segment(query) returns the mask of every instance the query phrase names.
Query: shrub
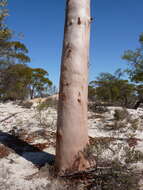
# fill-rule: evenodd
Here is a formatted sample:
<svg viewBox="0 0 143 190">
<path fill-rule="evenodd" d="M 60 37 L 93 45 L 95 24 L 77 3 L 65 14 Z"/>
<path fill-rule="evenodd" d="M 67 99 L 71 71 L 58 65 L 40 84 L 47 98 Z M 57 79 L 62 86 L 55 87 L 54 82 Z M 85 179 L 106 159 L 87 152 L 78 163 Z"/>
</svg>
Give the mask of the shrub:
<svg viewBox="0 0 143 190">
<path fill-rule="evenodd" d="M 32 107 L 33 103 L 28 101 L 24 102 L 23 102 L 18 105 L 22 106 L 24 108 L 30 109 Z"/>
<path fill-rule="evenodd" d="M 120 147 L 118 143 L 118 145 L 116 150 L 111 146 L 115 140 L 114 138 L 109 138 L 105 137 L 107 138 L 90 138 L 90 143 L 91 143 L 89 147 L 90 153 L 92 150 L 92 154 L 96 155 L 96 159 L 97 167 L 94 172 L 87 173 L 86 179 L 87 181 L 86 184 L 87 185 L 85 189 L 93 189 L 114 190 L 138 190 L 139 188 L 139 182 L 142 177 L 142 174 L 130 167 L 132 163 L 136 163 L 139 161 L 143 161 L 143 153 L 134 149 L 134 148 L 135 147 L 131 148 L 127 145 L 125 147 L 124 143 L 120 143 Z M 104 154 L 107 151 L 112 151 L 112 157 L 105 157 Z M 122 152 L 121 160 L 117 156 L 118 154 L 123 148 L 124 152 L 123 154 Z M 125 160 L 125 162 L 121 162 L 121 161 Z M 87 180 L 91 179 L 93 180 Z M 89 178 L 88 177 L 89 174 Z"/>
<path fill-rule="evenodd" d="M 97 113 L 104 113 L 108 111 L 108 110 L 107 106 L 104 106 L 104 105 L 91 102 L 90 104 L 89 102 L 88 109 L 91 111 Z"/>
<path fill-rule="evenodd" d="M 55 130 L 56 119 L 49 117 L 52 111 L 53 110 L 47 109 L 52 106 L 52 108 L 56 108 L 57 106 L 57 101 L 54 100 L 52 101 L 48 99 L 49 100 L 47 100 L 43 102 L 38 104 L 35 111 L 36 111 L 36 115 L 35 115 L 38 122 L 41 127 L 52 128 L 54 128 Z"/>
<path fill-rule="evenodd" d="M 130 147 L 129 148 L 128 146 L 124 148 L 125 152 L 125 158 L 126 156 L 125 162 L 128 164 L 133 163 L 137 163 L 138 161 L 142 161 L 143 163 L 143 152 L 139 151 L 140 150 L 135 150 L 135 147 L 134 146 Z"/>
<path fill-rule="evenodd" d="M 128 111 L 126 110 L 128 109 L 116 109 L 114 115 L 114 119 L 117 121 L 126 119 L 129 115 Z"/>
<path fill-rule="evenodd" d="M 37 109 L 38 111 L 42 111 L 48 109 L 48 107 L 53 107 L 51 108 L 57 109 L 57 107 L 58 101 L 55 99 L 48 99 L 43 102 L 39 102 L 38 106 L 37 104 Z"/>
</svg>

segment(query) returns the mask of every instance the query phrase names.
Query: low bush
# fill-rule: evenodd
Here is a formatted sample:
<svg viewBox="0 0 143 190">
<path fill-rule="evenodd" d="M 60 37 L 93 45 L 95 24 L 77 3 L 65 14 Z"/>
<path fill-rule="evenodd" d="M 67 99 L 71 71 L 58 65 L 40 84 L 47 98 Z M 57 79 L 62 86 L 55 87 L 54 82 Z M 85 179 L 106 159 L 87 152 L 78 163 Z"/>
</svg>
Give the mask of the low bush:
<svg viewBox="0 0 143 190">
<path fill-rule="evenodd" d="M 103 104 L 98 104 L 91 102 L 88 104 L 88 109 L 93 112 L 98 113 L 104 113 L 108 111 L 108 110 L 107 106 L 101 105 Z"/>
<path fill-rule="evenodd" d="M 116 109 L 114 115 L 114 119 L 117 121 L 126 119 L 129 115 L 128 111 L 126 110 L 128 109 Z"/>
<path fill-rule="evenodd" d="M 37 109 L 38 111 L 42 111 L 48 109 L 50 107 L 55 108 L 53 109 L 57 109 L 58 101 L 55 99 L 48 99 L 43 102 L 39 102 L 38 106 L 37 104 Z"/>
<path fill-rule="evenodd" d="M 30 109 L 32 107 L 33 103 L 28 101 L 24 102 L 20 102 L 22 103 L 18 104 L 24 108 Z"/>
</svg>

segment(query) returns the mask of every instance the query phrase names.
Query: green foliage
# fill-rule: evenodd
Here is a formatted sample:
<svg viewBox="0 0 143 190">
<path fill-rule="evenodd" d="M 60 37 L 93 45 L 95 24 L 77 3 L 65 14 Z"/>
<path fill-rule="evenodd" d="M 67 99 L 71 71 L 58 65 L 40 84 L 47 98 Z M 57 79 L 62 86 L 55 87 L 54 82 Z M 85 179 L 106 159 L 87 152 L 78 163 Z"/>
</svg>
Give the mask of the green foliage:
<svg viewBox="0 0 143 190">
<path fill-rule="evenodd" d="M 88 87 L 88 96 L 89 100 L 94 100 L 95 98 L 95 94 L 96 92 L 94 87 L 90 85 Z"/>
<path fill-rule="evenodd" d="M 39 104 L 37 106 L 37 111 L 40 112 L 48 109 L 49 107 L 57 109 L 58 101 L 54 99 L 47 99 L 43 102 L 39 102 Z"/>
<path fill-rule="evenodd" d="M 116 190 L 114 189 L 121 190 L 138 190 L 139 188 L 139 184 L 141 177 L 142 179 L 142 174 L 137 171 L 132 167 L 131 168 L 131 164 L 143 161 L 143 153 L 137 150 L 136 151 L 134 147 L 130 147 L 121 142 L 121 143 L 116 143 L 116 139 L 109 137 L 98 137 L 94 138 L 90 138 L 90 144 L 88 147 L 88 154 L 92 154 L 95 155 L 96 161 L 96 168 L 94 172 L 92 174 L 92 171 L 88 173 L 87 172 L 86 178 L 89 174 L 91 180 L 87 181 L 88 185 L 86 189 L 90 189 L 94 188 L 108 190 Z M 117 157 L 118 153 L 122 150 L 122 154 L 121 159 Z M 113 147 L 117 145 L 118 144 L 118 145 L 117 149 L 113 149 L 115 148 Z M 104 156 L 107 152 L 108 151 L 107 157 L 105 156 Z M 125 162 L 122 161 L 125 160 Z M 112 156 L 109 155 L 111 154 Z"/>
<path fill-rule="evenodd" d="M 142 102 L 143 102 L 143 84 L 139 85 L 136 86 L 136 91 L 138 95 L 138 99 Z"/>
<path fill-rule="evenodd" d="M 53 119 L 52 121 L 48 121 L 49 116 L 51 113 L 51 109 L 48 108 L 52 108 L 57 109 L 57 100 L 49 99 L 45 99 L 45 101 L 43 101 L 39 100 L 38 106 L 37 104 L 35 111 L 36 111 L 36 118 L 38 122 L 41 127 L 52 128 L 56 129 L 55 128 L 56 123 L 54 122 L 57 121 Z"/>
<path fill-rule="evenodd" d="M 141 33 L 139 37 L 139 41 L 142 46 L 143 44 L 143 33 Z"/>
<path fill-rule="evenodd" d="M 13 34 L 12 30 L 11 30 L 6 26 L 5 21 L 5 20 L 8 15 L 8 11 L 6 8 L 7 4 L 7 0 L 0 0 L 0 98 L 5 100 L 9 99 L 13 100 L 20 99 L 22 100 L 30 96 L 31 98 L 38 97 L 43 97 L 47 95 L 48 95 L 48 90 L 52 90 L 52 82 L 48 77 L 48 72 L 41 68 L 34 68 L 34 69 L 27 66 L 26 65 L 27 62 L 30 62 L 30 58 L 27 56 L 28 50 L 24 44 L 18 41 L 14 41 L 12 40 Z"/>
<path fill-rule="evenodd" d="M 28 50 L 24 44 L 18 41 L 14 41 L 12 40 L 13 34 L 12 30 L 9 29 L 5 23 L 5 20 L 8 15 L 8 11 L 6 8 L 7 4 L 7 0 L 0 0 L 0 98 L 5 99 L 23 99 L 26 95 L 27 97 L 28 90 L 28 86 L 31 74 L 30 73 L 30 69 L 26 66 L 20 63 L 25 64 L 26 62 L 30 62 L 30 58 L 26 55 L 28 52 Z"/>
<path fill-rule="evenodd" d="M 32 96 L 33 98 L 35 94 L 36 96 L 42 97 L 43 92 L 47 93 L 47 88 L 52 85 L 52 83 L 48 78 L 43 75 L 47 74 L 47 72 L 43 69 L 37 68 L 39 69 L 33 69 L 25 65 L 21 64 L 14 64 L 16 65 L 12 65 L 3 70 L 1 73 L 2 79 L 1 77 L 0 93 L 1 99 L 6 100 L 10 99 L 12 100 L 16 100 L 18 99 L 23 100 L 28 97 L 32 95 L 30 94 L 33 93 Z"/>
<path fill-rule="evenodd" d="M 115 110 L 115 112 L 113 121 L 112 130 L 116 130 L 116 136 L 114 132 L 112 137 L 96 137 L 94 138 L 90 137 L 90 144 L 88 148 L 88 153 L 94 155 L 96 160 L 96 168 L 101 168 L 101 170 L 98 174 L 98 169 L 95 172 L 97 177 L 92 177 L 92 179 L 95 179 L 88 187 L 87 189 L 94 187 L 101 189 L 108 189 L 112 190 L 116 189 L 121 190 L 138 190 L 140 185 L 140 179 L 142 179 L 142 170 L 138 168 L 137 163 L 143 163 L 143 152 L 137 149 L 136 150 L 136 146 L 139 142 L 139 138 L 135 138 L 135 135 L 139 126 L 138 119 L 134 119 L 127 110 L 123 109 L 119 110 Z M 121 137 L 122 133 L 128 138 Z M 131 135 L 127 136 L 128 133 L 131 133 Z M 90 176 L 92 175 L 90 172 Z"/>
<path fill-rule="evenodd" d="M 40 112 L 48 109 L 49 105 L 45 102 L 39 102 L 39 103 L 36 108 L 38 112 Z"/>
<path fill-rule="evenodd" d="M 132 81 L 136 83 L 140 83 L 139 84 L 136 88 L 136 91 L 138 95 L 138 101 L 136 105 L 135 106 L 136 109 L 140 104 L 141 103 L 143 102 L 143 87 L 142 89 L 143 81 L 143 32 L 139 37 L 139 39 L 140 47 L 135 49 L 134 51 L 130 50 L 125 51 L 123 56 L 121 57 L 128 62 L 128 69 L 126 71 L 128 74 L 131 80 Z M 141 86 L 141 91 L 140 89 Z"/>
<path fill-rule="evenodd" d="M 38 97 L 44 97 L 45 93 L 46 95 L 47 93 L 48 88 L 52 86 L 52 81 L 48 79 L 50 78 L 46 77 L 48 76 L 48 72 L 41 68 L 34 68 L 36 69 L 31 69 L 32 73 L 31 83 L 30 84 L 31 94 L 31 98 L 33 98 L 37 96 Z"/>
<path fill-rule="evenodd" d="M 125 157 L 126 155 L 126 160 L 124 161 L 128 164 L 129 163 L 136 163 L 140 161 L 143 162 L 143 152 L 139 151 L 140 150 L 135 150 L 135 149 L 134 145 L 133 147 L 125 147 L 124 149 L 126 154 Z"/>
<path fill-rule="evenodd" d="M 123 108 L 121 109 L 115 109 L 112 121 L 110 124 L 107 124 L 103 127 L 105 127 L 104 130 L 114 130 L 114 134 L 118 135 L 118 131 L 119 132 L 123 134 L 129 138 L 134 138 L 139 127 L 139 120 L 138 118 L 134 119 L 133 119 L 131 114 L 129 113 L 127 109 Z M 128 133 L 129 130 L 132 133 Z"/>
<path fill-rule="evenodd" d="M 13 34 L 11 30 L 5 25 L 5 19 L 8 15 L 8 11 L 5 7 L 7 3 L 6 1 L 0 1 L 0 69 L 3 69 L 8 66 L 12 64 L 16 64 L 30 62 L 30 58 L 26 55 L 28 52 L 28 50 L 24 44 L 18 41 L 12 41 Z"/>
<path fill-rule="evenodd" d="M 129 115 L 128 111 L 125 109 L 116 109 L 114 115 L 114 119 L 117 121 L 126 119 Z"/>
<path fill-rule="evenodd" d="M 10 99 L 13 100 L 19 99 L 23 100 L 24 98 L 28 96 L 29 90 L 29 84 L 31 80 L 31 72 L 30 68 L 25 65 L 20 64 L 16 64 L 16 65 L 9 66 L 9 67 L 4 70 L 3 69 L 2 76 L 0 90 L 1 94 L 1 98 L 4 100 Z"/>
<path fill-rule="evenodd" d="M 135 50 L 134 51 L 130 50 L 125 51 L 123 57 L 121 57 L 129 63 L 129 68 L 128 66 L 127 73 L 128 73 L 131 80 L 138 83 L 143 82 L 143 32 L 139 37 L 139 39 L 140 47 Z"/>
<path fill-rule="evenodd" d="M 135 90 L 134 85 L 129 83 L 128 80 L 124 80 L 120 78 L 121 74 L 120 70 L 117 70 L 114 75 L 113 75 L 109 73 L 100 73 L 100 75 L 98 76 L 96 81 L 91 81 L 90 83 L 90 87 L 91 85 L 93 89 L 94 87 L 96 99 L 101 101 L 102 102 L 107 102 L 110 104 L 114 104 L 118 105 L 127 106 L 130 104 L 130 99 L 134 97 L 135 95 Z M 93 90 L 92 91 L 93 93 Z"/>
<path fill-rule="evenodd" d="M 94 103 L 92 102 L 88 104 L 88 109 L 93 112 L 100 114 L 102 114 L 108 111 L 108 110 L 107 106 L 103 105 L 101 105 L 101 103 L 94 102 L 96 103 Z M 98 104 L 99 104 L 99 105 L 98 106 Z"/>
</svg>

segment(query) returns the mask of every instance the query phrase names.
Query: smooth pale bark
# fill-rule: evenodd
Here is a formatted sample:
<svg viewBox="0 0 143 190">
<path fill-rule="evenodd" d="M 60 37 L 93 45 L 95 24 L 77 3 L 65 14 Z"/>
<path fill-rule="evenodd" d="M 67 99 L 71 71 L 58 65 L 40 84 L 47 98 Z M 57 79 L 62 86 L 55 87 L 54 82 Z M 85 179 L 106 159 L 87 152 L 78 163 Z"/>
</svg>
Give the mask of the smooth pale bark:
<svg viewBox="0 0 143 190">
<path fill-rule="evenodd" d="M 66 14 L 66 18 L 64 36 L 63 52 L 62 57 L 61 71 L 60 86 L 59 101 L 58 110 L 57 133 L 56 152 L 56 167 L 60 172 L 84 170 L 89 167 L 89 163 L 87 159 L 84 154 L 84 152 L 88 143 L 87 115 L 87 104 L 88 82 L 88 72 L 89 52 L 90 30 L 91 17 L 90 16 L 90 0 L 67 0 Z"/>
</svg>

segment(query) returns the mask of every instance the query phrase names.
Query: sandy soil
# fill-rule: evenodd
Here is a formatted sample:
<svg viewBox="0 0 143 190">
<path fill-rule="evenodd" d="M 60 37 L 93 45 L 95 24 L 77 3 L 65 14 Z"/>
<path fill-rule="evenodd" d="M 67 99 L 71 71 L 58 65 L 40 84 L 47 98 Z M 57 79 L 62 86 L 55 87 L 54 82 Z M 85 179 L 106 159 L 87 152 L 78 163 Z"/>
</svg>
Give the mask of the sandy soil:
<svg viewBox="0 0 143 190">
<path fill-rule="evenodd" d="M 44 173 L 40 174 L 39 169 L 43 167 L 46 163 L 48 168 L 53 164 L 55 151 L 55 138 L 57 111 L 53 108 L 49 108 L 41 112 L 37 111 L 36 105 L 28 109 L 18 105 L 10 102 L 4 104 L 0 102 L 0 190 L 32 190 L 39 189 L 37 190 L 51 189 L 58 189 L 56 180 L 53 187 L 53 183 L 49 177 L 48 170 Z M 104 151 L 104 157 L 112 160 L 116 158 L 121 159 L 121 163 L 126 161 L 123 157 L 124 152 L 123 150 L 123 146 L 134 147 L 139 151 L 143 152 L 143 109 L 133 110 L 128 110 L 129 114 L 120 121 L 121 124 L 126 127 L 119 127 L 119 131 L 115 129 L 115 117 L 114 119 L 115 110 L 121 110 L 121 108 L 109 107 L 107 111 L 102 113 L 95 113 L 89 112 L 88 126 L 89 128 L 89 136 L 91 141 L 94 142 L 94 139 L 105 138 L 112 138 L 113 140 L 109 147 L 112 148 L 112 151 Z M 137 170 L 143 171 L 143 159 L 138 162 L 134 164 L 139 169 Z M 143 183 L 140 179 L 140 189 L 143 189 Z M 122 144 L 122 148 L 118 147 Z M 117 127 L 119 125 L 118 121 Z"/>
</svg>

